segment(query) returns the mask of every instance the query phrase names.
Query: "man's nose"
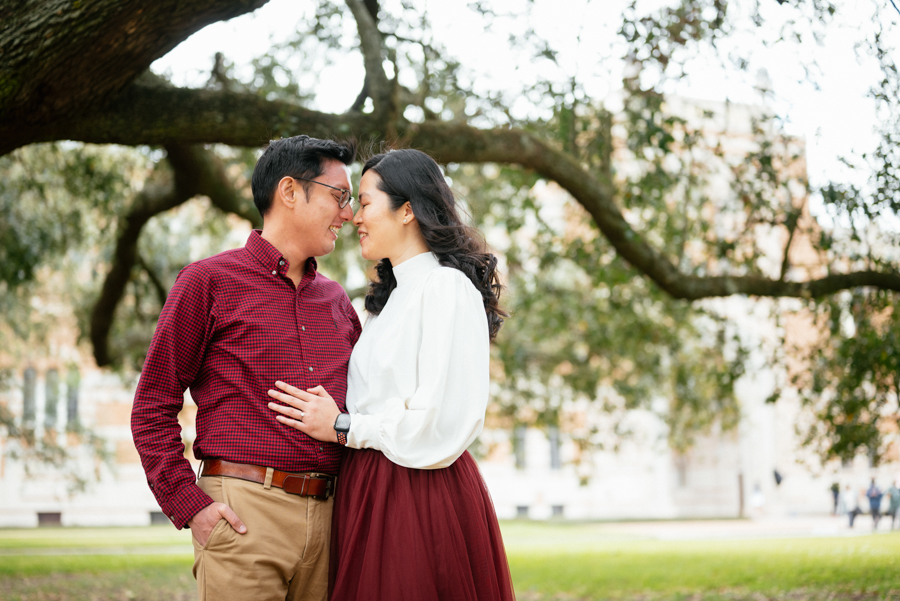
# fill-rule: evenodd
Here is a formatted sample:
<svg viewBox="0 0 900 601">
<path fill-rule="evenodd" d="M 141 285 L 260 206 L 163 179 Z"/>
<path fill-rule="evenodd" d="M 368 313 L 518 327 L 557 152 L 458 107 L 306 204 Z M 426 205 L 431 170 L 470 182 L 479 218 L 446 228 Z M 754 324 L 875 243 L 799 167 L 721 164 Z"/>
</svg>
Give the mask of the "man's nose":
<svg viewBox="0 0 900 601">
<path fill-rule="evenodd" d="M 354 217 L 352 203 L 348 203 L 343 209 L 341 209 L 339 214 L 344 221 L 351 221 Z"/>
</svg>

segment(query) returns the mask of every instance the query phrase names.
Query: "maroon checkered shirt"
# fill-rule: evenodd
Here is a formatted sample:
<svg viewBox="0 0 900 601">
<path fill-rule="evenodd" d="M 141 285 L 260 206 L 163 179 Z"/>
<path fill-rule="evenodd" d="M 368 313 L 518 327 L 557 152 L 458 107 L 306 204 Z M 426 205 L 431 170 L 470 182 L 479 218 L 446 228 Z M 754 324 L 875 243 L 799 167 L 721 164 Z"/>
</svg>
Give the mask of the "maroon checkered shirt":
<svg viewBox="0 0 900 601">
<path fill-rule="evenodd" d="M 289 263 L 280 253 L 254 230 L 244 248 L 228 251 L 184 267 L 168 295 L 142 370 L 132 411 L 132 432 L 150 486 L 161 508 L 180 529 L 200 510 L 213 501 L 196 485 L 193 471 L 185 456 L 178 417 L 187 388 L 198 407 L 193 455 L 200 459 L 216 458 L 295 472 L 338 473 L 341 447 L 335 443 L 322 443 L 276 421 L 267 393 L 279 379 L 304 390 L 321 384 L 344 410 L 348 360 L 362 328 L 342 286 L 317 273 L 315 259 L 311 259 L 298 287 L 287 277 Z"/>
</svg>

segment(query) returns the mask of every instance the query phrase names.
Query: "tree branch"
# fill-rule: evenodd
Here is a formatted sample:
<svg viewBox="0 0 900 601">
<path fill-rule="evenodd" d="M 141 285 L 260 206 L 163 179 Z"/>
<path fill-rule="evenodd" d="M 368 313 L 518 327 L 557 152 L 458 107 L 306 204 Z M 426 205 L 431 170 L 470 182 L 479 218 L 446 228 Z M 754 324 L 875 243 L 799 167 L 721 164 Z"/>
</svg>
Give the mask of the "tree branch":
<svg viewBox="0 0 900 601">
<path fill-rule="evenodd" d="M 231 212 L 248 220 L 256 227 L 261 227 L 262 220 L 255 208 L 230 185 L 220 160 L 202 147 L 170 144 L 166 146 L 168 163 L 172 169 L 173 177 L 154 174 L 127 215 L 120 220 L 113 259 L 92 312 L 90 327 L 90 336 L 98 366 L 107 366 L 116 360 L 109 348 L 109 335 L 114 321 L 115 311 L 124 295 L 126 287 L 132 276 L 132 269 L 137 264 L 143 265 L 163 303 L 167 292 L 159 279 L 142 260 L 137 251 L 141 230 L 151 218 L 175 207 L 200 194 L 208 196 L 214 205 L 226 212 Z"/>
<path fill-rule="evenodd" d="M 755 276 L 692 276 L 682 273 L 671 261 L 652 248 L 625 220 L 615 200 L 616 190 L 605 173 L 590 173 L 573 157 L 553 147 L 528 132 L 511 128 L 483 130 L 465 124 L 434 121 L 416 124 L 399 121 L 400 143 L 427 151 L 439 162 L 519 164 L 562 186 L 590 213 L 595 223 L 620 256 L 649 277 L 674 298 L 691 299 L 738 294 L 765 296 L 820 297 L 848 287 L 871 286 L 900 291 L 900 275 L 893 272 L 862 271 L 805 282 L 786 282 Z M 268 101 L 249 94 L 152 86 L 135 83 L 102 111 L 94 112 L 46 134 L 47 139 L 70 139 L 96 143 L 145 144 L 223 143 L 235 146 L 258 146 L 275 136 L 302 133 L 325 138 L 337 135 L 354 135 L 360 139 L 384 137 L 382 120 L 376 114 L 333 114 L 317 112 L 286 102 Z"/>
<path fill-rule="evenodd" d="M 147 275 L 157 295 L 157 299 L 162 307 L 163 306 L 167 297 L 168 291 L 160 278 L 152 268 L 143 258 L 138 252 L 136 255 L 136 262 L 144 271 Z"/>
<path fill-rule="evenodd" d="M 209 197 L 212 204 L 222 211 L 228 213 L 232 213 L 248 221 L 254 228 L 259 229 L 263 227 L 263 220 L 251 199 L 244 197 L 227 177 L 221 160 L 212 152 L 205 151 L 194 157 L 197 162 L 196 169 L 193 175 L 196 179 L 196 184 L 199 192 Z"/>
<path fill-rule="evenodd" d="M 376 7 L 374 16 L 363 0 L 345 0 L 356 21 L 360 40 L 360 48 L 363 55 L 368 86 L 368 94 L 372 99 L 376 113 L 393 113 L 391 106 L 392 87 L 383 68 L 384 52 L 382 36 L 377 26 L 377 3 L 368 2 Z"/>
<path fill-rule="evenodd" d="M 114 321 L 115 311 L 124 294 L 126 286 L 131 278 L 132 270 L 138 259 L 137 247 L 140 233 L 145 224 L 154 216 L 181 204 L 193 196 L 193 190 L 178 185 L 184 179 L 176 176 L 174 180 L 156 171 L 149 179 L 137 199 L 133 208 L 119 222 L 116 244 L 111 265 L 105 279 L 99 296 L 92 310 L 90 325 L 90 336 L 97 366 L 108 366 L 114 361 L 109 348 L 109 334 Z M 186 149 L 175 146 L 167 147 L 169 163 L 174 169 L 178 162 L 177 157 L 181 154 L 186 154 Z"/>
</svg>

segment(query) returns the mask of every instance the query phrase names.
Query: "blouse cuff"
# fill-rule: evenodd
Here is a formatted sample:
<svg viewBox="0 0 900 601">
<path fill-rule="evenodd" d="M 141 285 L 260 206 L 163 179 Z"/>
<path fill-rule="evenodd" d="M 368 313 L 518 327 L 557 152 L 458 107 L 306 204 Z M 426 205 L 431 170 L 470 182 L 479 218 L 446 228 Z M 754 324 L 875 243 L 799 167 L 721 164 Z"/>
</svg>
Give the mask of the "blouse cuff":
<svg viewBox="0 0 900 601">
<path fill-rule="evenodd" d="M 358 449 L 369 448 L 381 450 L 380 442 L 382 427 L 382 416 L 379 414 L 365 415 L 367 414 L 353 413 L 350 427 L 347 437 L 347 446 Z"/>
</svg>

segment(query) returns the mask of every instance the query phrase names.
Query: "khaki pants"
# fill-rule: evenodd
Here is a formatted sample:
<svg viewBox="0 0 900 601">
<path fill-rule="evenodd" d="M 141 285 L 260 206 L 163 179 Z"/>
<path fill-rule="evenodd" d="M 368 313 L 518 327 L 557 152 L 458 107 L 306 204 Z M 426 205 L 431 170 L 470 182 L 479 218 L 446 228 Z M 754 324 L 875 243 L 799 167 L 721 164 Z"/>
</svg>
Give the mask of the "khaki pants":
<svg viewBox="0 0 900 601">
<path fill-rule="evenodd" d="M 329 550 L 333 498 L 323 501 L 287 493 L 281 489 L 234 478 L 216 476 L 200 478 L 197 485 L 214 500 L 227 504 L 247 526 L 246 534 L 240 535 L 222 518 L 212 531 L 206 545 L 202 547 L 193 539 L 195 558 L 193 572 L 197 581 L 201 601 L 251 600 L 268 601 L 325 601 L 327 597 Z"/>
</svg>

